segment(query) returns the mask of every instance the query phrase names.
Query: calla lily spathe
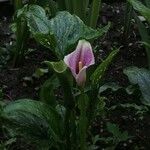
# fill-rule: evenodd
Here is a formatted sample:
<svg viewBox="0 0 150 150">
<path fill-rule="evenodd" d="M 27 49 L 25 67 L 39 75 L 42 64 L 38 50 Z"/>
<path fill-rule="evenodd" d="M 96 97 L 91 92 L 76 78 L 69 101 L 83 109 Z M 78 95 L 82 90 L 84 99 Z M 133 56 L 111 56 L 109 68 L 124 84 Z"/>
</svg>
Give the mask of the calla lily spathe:
<svg viewBox="0 0 150 150">
<path fill-rule="evenodd" d="M 73 75 L 76 80 L 77 84 L 80 86 L 84 86 L 84 85 L 86 81 L 86 69 L 90 66 L 94 64 L 95 64 L 95 60 L 91 45 L 88 41 L 84 40 L 80 40 L 78 43 L 76 50 L 64 57 L 64 61 L 66 64 L 70 69 Z"/>
</svg>

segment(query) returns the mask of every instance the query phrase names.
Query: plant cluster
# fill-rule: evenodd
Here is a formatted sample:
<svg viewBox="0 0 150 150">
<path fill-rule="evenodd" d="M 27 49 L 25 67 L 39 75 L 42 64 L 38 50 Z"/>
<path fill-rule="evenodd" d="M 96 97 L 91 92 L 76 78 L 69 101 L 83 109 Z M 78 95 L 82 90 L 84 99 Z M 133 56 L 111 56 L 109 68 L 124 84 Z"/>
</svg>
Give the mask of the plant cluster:
<svg viewBox="0 0 150 150">
<path fill-rule="evenodd" d="M 0 124 L 3 130 L 6 130 L 11 138 L 7 142 L 0 144 L 0 148 L 6 149 L 15 142 L 18 137 L 22 138 L 35 145 L 36 149 L 43 150 L 50 150 L 54 149 L 59 150 L 94 150 L 99 149 L 98 142 L 104 142 L 111 149 L 115 149 L 119 143 L 132 138 L 126 130 L 122 132 L 118 125 L 108 122 L 106 127 L 111 136 L 103 137 L 91 133 L 91 127 L 96 116 L 102 117 L 107 112 L 115 111 L 118 107 L 122 109 L 135 109 L 138 116 L 142 120 L 144 114 L 149 112 L 150 102 L 150 69 L 140 68 L 133 66 L 124 69 L 124 73 L 128 78 L 131 84 L 130 87 L 124 88 L 113 83 L 104 85 L 103 78 L 107 69 L 119 52 L 119 48 L 113 48 L 111 52 L 104 61 L 98 64 L 94 53 L 94 41 L 107 33 L 112 23 L 105 26 L 96 28 L 101 6 L 101 0 L 43 0 L 45 1 L 35 0 L 24 1 L 18 0 L 14 0 L 13 3 L 15 10 L 12 27 L 15 35 L 15 40 L 13 46 L 13 62 L 12 67 L 21 66 L 25 58 L 29 51 L 28 44 L 31 39 L 37 43 L 48 49 L 49 53 L 54 54 L 55 60 L 46 60 L 41 63 L 46 67 L 46 72 L 49 76 L 41 88 L 39 94 L 39 100 L 33 100 L 29 98 L 16 100 L 8 103 L 4 101 L 3 87 L 0 91 Z M 147 52 L 148 64 L 150 67 L 150 35 L 149 31 L 150 27 L 150 4 L 149 0 L 145 0 L 144 3 L 134 0 L 128 0 L 127 5 L 127 9 L 128 13 L 125 17 L 126 23 L 124 27 L 124 34 L 127 39 L 133 17 L 137 24 L 141 38 Z M 111 108 L 107 108 L 105 98 L 101 95 L 109 89 L 115 92 L 122 89 L 129 94 L 140 93 L 141 106 L 134 104 L 117 104 Z M 11 58 L 4 58 L 4 50 L 0 48 L 0 57 L 2 61 L 6 59 L 6 61 Z M 45 69 L 40 68 L 38 74 L 44 74 Z"/>
</svg>

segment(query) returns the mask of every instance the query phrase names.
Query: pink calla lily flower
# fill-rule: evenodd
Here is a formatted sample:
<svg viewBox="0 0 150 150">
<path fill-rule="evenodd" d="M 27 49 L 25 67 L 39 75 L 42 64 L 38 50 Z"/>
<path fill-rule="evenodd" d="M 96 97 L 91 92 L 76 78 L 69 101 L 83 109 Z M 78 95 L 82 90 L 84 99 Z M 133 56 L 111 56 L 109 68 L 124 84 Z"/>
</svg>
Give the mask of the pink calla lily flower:
<svg viewBox="0 0 150 150">
<path fill-rule="evenodd" d="M 76 80 L 77 84 L 80 86 L 84 86 L 84 85 L 86 81 L 86 69 L 90 66 L 94 64 L 95 64 L 95 60 L 91 45 L 88 41 L 84 40 L 80 40 L 78 43 L 76 50 L 64 57 L 64 61 L 66 64 L 70 69 L 73 75 Z"/>
</svg>

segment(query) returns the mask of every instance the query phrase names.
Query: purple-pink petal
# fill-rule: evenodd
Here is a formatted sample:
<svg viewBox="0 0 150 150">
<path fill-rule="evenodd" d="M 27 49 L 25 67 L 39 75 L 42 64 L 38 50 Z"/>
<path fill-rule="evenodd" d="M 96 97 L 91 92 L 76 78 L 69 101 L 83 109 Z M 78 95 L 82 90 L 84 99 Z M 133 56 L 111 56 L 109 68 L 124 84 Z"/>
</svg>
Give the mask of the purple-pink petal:
<svg viewBox="0 0 150 150">
<path fill-rule="evenodd" d="M 80 57 L 80 60 L 83 62 L 84 66 L 89 66 L 95 64 L 95 60 L 91 45 L 90 43 L 84 40 L 83 41 L 83 45 Z"/>
<path fill-rule="evenodd" d="M 90 43 L 84 40 L 80 40 L 78 43 L 76 50 L 66 56 L 65 55 L 64 61 L 66 64 L 70 69 L 72 73 L 75 78 L 78 85 L 80 86 L 84 84 L 86 80 L 86 70 L 87 68 L 95 63 L 95 60 L 91 45 Z M 83 65 L 81 69 L 79 69 L 79 61 Z"/>
<path fill-rule="evenodd" d="M 84 85 L 86 81 L 86 71 L 87 67 L 85 65 L 79 72 L 76 77 L 76 81 L 79 86 L 84 86 Z"/>
<path fill-rule="evenodd" d="M 80 40 L 77 46 L 76 50 L 66 56 L 65 55 L 64 61 L 71 70 L 73 74 L 77 74 L 76 70 L 77 72 L 77 69 L 79 60 L 80 62 L 80 57 L 82 49 L 82 43 Z"/>
</svg>

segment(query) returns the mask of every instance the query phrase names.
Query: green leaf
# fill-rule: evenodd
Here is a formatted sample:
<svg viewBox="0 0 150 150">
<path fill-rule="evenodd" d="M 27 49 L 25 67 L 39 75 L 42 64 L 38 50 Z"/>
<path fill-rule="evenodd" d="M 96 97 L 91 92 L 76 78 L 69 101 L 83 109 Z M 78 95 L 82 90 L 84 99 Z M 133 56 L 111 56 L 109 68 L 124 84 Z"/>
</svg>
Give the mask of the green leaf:
<svg viewBox="0 0 150 150">
<path fill-rule="evenodd" d="M 129 86 L 125 88 L 126 93 L 129 95 L 134 94 L 134 92 L 139 88 L 137 86 L 133 85 L 129 85 Z"/>
<path fill-rule="evenodd" d="M 57 73 L 61 73 L 60 74 L 66 71 L 67 69 L 67 67 L 63 60 L 62 60 L 58 62 L 53 62 L 47 61 L 43 62 L 46 64 L 51 68 Z"/>
<path fill-rule="evenodd" d="M 150 9 L 141 3 L 140 1 L 136 0 L 128 0 L 131 4 L 135 10 L 136 10 L 140 13 L 150 22 Z"/>
<path fill-rule="evenodd" d="M 102 78 L 104 76 L 105 72 L 112 61 L 113 59 L 119 51 L 119 49 L 115 49 L 117 50 L 113 50 L 109 55 L 97 68 L 92 75 L 91 78 L 93 84 L 98 84 Z"/>
<path fill-rule="evenodd" d="M 118 125 L 108 122 L 107 125 L 107 130 L 114 135 L 116 135 L 120 134 L 120 130 Z"/>
<path fill-rule="evenodd" d="M 145 3 L 148 8 L 150 8 L 150 1 L 149 0 L 145 0 Z"/>
<path fill-rule="evenodd" d="M 129 80 L 132 84 L 138 84 L 143 97 L 142 102 L 143 103 L 146 105 L 150 106 L 150 71 L 146 69 L 142 68 L 133 67 L 129 67 L 129 68 L 124 69 L 124 74 L 126 74 L 128 76 Z"/>
<path fill-rule="evenodd" d="M 18 17 L 20 14 L 26 17 L 30 30 L 38 42 L 39 42 L 43 45 L 54 50 L 61 59 L 67 54 L 69 49 L 81 39 L 91 40 L 101 36 L 107 32 L 110 26 L 110 24 L 109 24 L 105 27 L 101 29 L 95 30 L 85 25 L 82 20 L 78 17 L 74 15 L 72 15 L 68 12 L 64 11 L 60 12 L 57 13 L 56 17 L 55 17 L 50 20 L 47 17 L 43 8 L 39 6 L 35 5 L 28 5 L 30 6 L 26 6 L 18 12 Z"/>
<path fill-rule="evenodd" d="M 33 32 L 32 33 L 37 42 L 39 42 L 39 43 L 47 48 L 52 50 L 52 53 L 54 51 L 55 53 L 54 49 L 55 51 L 56 43 L 55 38 L 53 34 L 49 32 L 50 33 L 44 33 L 46 34 L 38 32 L 37 33 Z"/>
<path fill-rule="evenodd" d="M 140 42 L 142 43 L 148 48 L 150 49 L 150 44 L 149 44 L 146 42 Z"/>
<path fill-rule="evenodd" d="M 143 42 L 148 43 L 150 43 L 150 36 L 149 31 L 144 24 L 145 23 L 141 23 L 143 22 L 138 18 L 139 17 L 135 14 L 134 13 L 136 21 L 137 22 L 139 31 Z M 149 66 L 150 66 L 150 48 L 147 46 L 145 46 L 145 47 L 147 54 Z"/>
<path fill-rule="evenodd" d="M 56 142 L 60 142 L 60 137 L 62 133 L 62 127 L 61 118 L 59 114 L 52 108 L 48 105 L 44 104 L 44 103 L 32 100 L 26 99 L 21 99 L 23 100 L 18 100 L 10 103 L 3 107 L 2 118 L 3 116 L 3 122 L 6 127 L 10 130 L 12 130 L 15 135 L 22 136 L 27 140 L 30 140 L 30 142 L 36 142 L 38 146 L 43 145 L 43 147 L 44 147 L 48 145 L 51 147 L 51 146 L 55 146 Z"/>
<path fill-rule="evenodd" d="M 46 15 L 45 10 L 41 7 L 37 5 L 25 5 L 23 8 L 18 11 L 17 15 L 18 19 L 20 17 L 24 17 L 27 21 L 27 23 L 31 32 L 36 40 L 41 44 L 48 48 L 55 48 L 55 39 L 53 33 L 51 33 L 49 23 L 48 17 Z"/>
<path fill-rule="evenodd" d="M 3 95 L 3 91 L 0 87 L 0 101 L 4 100 L 3 99 L 4 93 Z"/>
<path fill-rule="evenodd" d="M 105 114 L 105 110 L 106 106 L 105 108 L 106 104 L 105 101 L 107 100 L 106 97 L 98 97 L 98 101 L 95 111 L 96 116 L 101 116 L 102 118 Z"/>
<path fill-rule="evenodd" d="M 25 17 L 27 19 L 28 23 L 29 26 L 32 33 L 41 33 L 45 34 L 49 33 L 49 28 L 48 19 L 46 15 L 45 10 L 41 7 L 37 5 L 26 5 L 21 9 L 19 9 L 18 13 L 17 11 L 17 15 L 18 19 L 20 17 Z"/>
<path fill-rule="evenodd" d="M 71 46 L 75 44 L 79 39 L 88 39 L 86 40 L 94 39 L 98 37 L 104 35 L 102 34 L 106 33 L 106 28 L 97 30 L 95 30 L 87 26 L 76 16 L 64 11 L 65 12 L 59 12 L 56 16 L 56 17 L 50 20 L 50 27 L 52 32 L 54 33 L 56 41 L 57 41 L 57 48 L 60 53 L 62 53 L 63 57 L 65 55 L 70 47 Z"/>
<path fill-rule="evenodd" d="M 45 74 L 48 73 L 48 69 L 37 68 L 34 74 L 33 75 L 34 77 L 39 78 Z"/>
<path fill-rule="evenodd" d="M 66 109 L 63 105 L 59 104 L 56 106 L 57 113 L 58 112 L 62 117 L 63 120 L 65 117 Z"/>
<path fill-rule="evenodd" d="M 118 84 L 114 82 L 109 82 L 111 83 L 107 83 L 100 87 L 99 92 L 100 93 L 101 93 L 109 89 L 111 89 L 113 92 L 118 91 L 118 90 L 124 88 L 118 85 Z"/>
<path fill-rule="evenodd" d="M 102 3 L 102 1 L 100 0 L 93 0 L 91 5 L 91 9 L 89 15 L 88 22 L 89 20 L 89 25 L 94 28 L 96 27 L 99 15 Z"/>
<path fill-rule="evenodd" d="M 42 87 L 41 86 L 40 95 L 40 100 L 52 106 L 56 106 L 56 98 L 54 93 L 54 89 L 56 89 L 59 85 L 58 78 L 57 80 L 56 76 L 52 76 L 50 79 L 46 80 Z"/>
<path fill-rule="evenodd" d="M 109 123 L 108 121 L 107 126 L 107 130 L 111 133 L 113 134 L 113 140 L 114 144 L 119 144 L 117 143 L 122 142 L 127 140 L 132 137 L 130 136 L 129 136 L 127 131 L 121 132 L 119 126 L 117 124 Z"/>
<path fill-rule="evenodd" d="M 16 138 L 11 138 L 5 142 L 5 146 L 7 146 L 11 145 L 16 142 Z"/>
</svg>

